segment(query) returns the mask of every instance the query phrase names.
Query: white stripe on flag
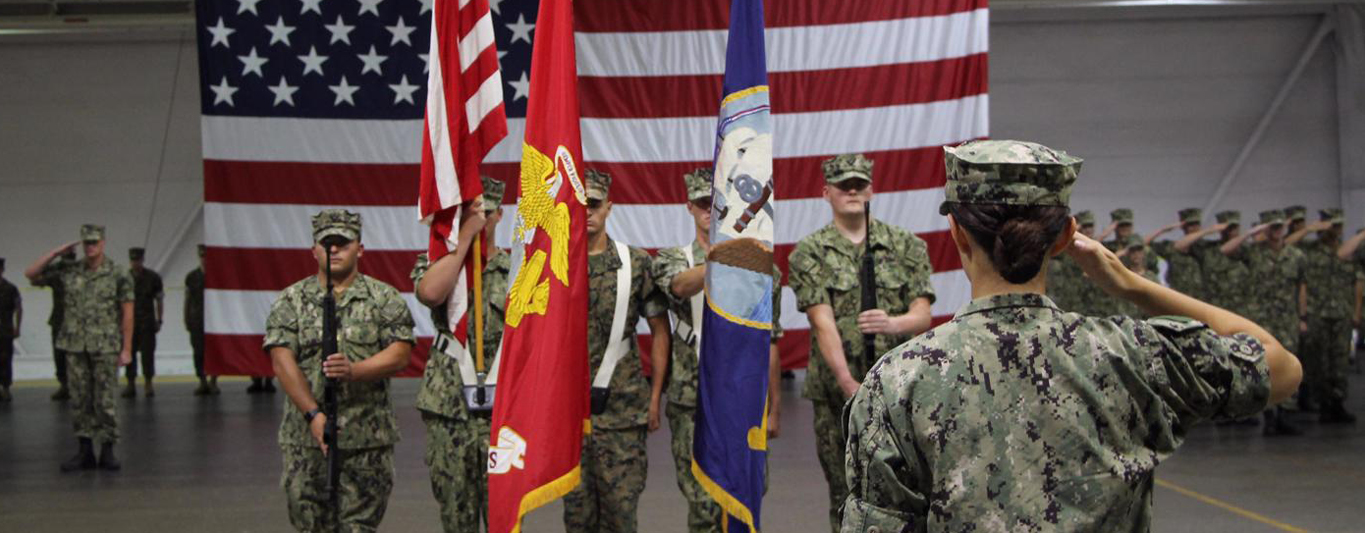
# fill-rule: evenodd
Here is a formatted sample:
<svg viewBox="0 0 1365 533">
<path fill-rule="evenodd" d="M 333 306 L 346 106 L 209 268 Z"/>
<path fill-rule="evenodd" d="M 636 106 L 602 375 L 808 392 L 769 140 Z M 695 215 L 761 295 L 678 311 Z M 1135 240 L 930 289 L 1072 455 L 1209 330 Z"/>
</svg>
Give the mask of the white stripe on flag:
<svg viewBox="0 0 1365 533">
<path fill-rule="evenodd" d="M 210 202 L 205 204 L 205 241 L 209 246 L 278 249 L 305 248 L 311 241 L 311 216 L 327 206 L 292 204 L 247 204 Z M 672 247 L 692 242 L 694 236 L 693 222 L 681 204 L 614 204 L 606 229 L 613 238 L 634 246 L 649 248 Z M 364 224 L 363 242 L 368 250 L 425 250 L 426 234 L 413 219 L 411 206 L 339 206 L 361 213 Z M 873 212 L 878 219 L 916 233 L 947 230 L 946 218 L 939 215 L 937 209 L 944 196 L 942 188 L 876 193 L 873 202 Z M 774 207 L 777 224 L 777 244 L 790 244 L 826 225 L 831 219 L 830 208 L 823 198 L 776 200 Z M 508 248 L 516 213 L 515 205 L 503 205 L 504 214 L 497 231 L 497 245 Z"/>
<path fill-rule="evenodd" d="M 988 129 L 988 95 L 920 104 L 806 113 L 774 114 L 775 157 L 819 156 L 838 153 L 909 149 L 943 145 L 986 136 Z M 205 139 L 204 159 L 217 160 L 291 161 L 323 163 L 419 163 L 418 152 L 409 141 L 421 135 L 422 121 L 286 119 L 205 116 L 202 120 Z M 703 161 L 712 159 L 715 116 L 649 119 L 581 119 L 585 161 L 636 162 Z M 509 134 L 489 154 L 485 162 L 500 163 L 519 162 L 525 119 L 508 119 Z M 347 148 L 337 146 L 356 145 L 358 139 L 377 137 L 369 128 L 389 129 L 382 137 L 393 142 Z M 438 157 L 449 157 L 449 149 L 437 150 Z M 429 95 L 428 116 L 433 116 Z M 782 132 L 807 132 L 801 136 Z M 657 139 L 672 139 L 660 144 Z M 431 81 L 440 81 L 434 73 Z"/>
<path fill-rule="evenodd" d="M 484 50 L 493 45 L 494 41 L 494 29 L 492 21 L 492 13 L 490 9 L 472 28 L 470 32 L 460 38 L 459 50 L 461 72 L 466 72 Z"/>
<path fill-rule="evenodd" d="M 770 73 L 820 70 L 935 61 L 982 53 L 988 51 L 988 9 L 984 9 L 947 15 L 831 25 L 766 29 L 768 69 Z M 727 29 L 668 32 L 576 33 L 577 67 L 580 76 L 662 76 L 723 74 Z"/>
<path fill-rule="evenodd" d="M 503 103 L 503 91 L 500 70 L 495 70 L 481 85 L 478 91 L 467 99 L 465 103 L 469 133 L 474 133 L 482 124 L 485 117 L 499 105 Z"/>
<path fill-rule="evenodd" d="M 287 204 L 250 204 L 207 202 L 204 208 L 205 243 L 212 247 L 237 247 L 279 249 L 304 249 L 310 247 L 312 240 L 311 217 L 322 209 L 334 207 L 347 209 L 361 215 L 363 224 L 362 241 L 367 250 L 386 250 L 409 251 L 426 250 L 428 236 L 427 231 L 415 220 L 413 206 L 334 206 Z"/>
<path fill-rule="evenodd" d="M 432 45 L 429 66 L 428 88 L 436 88 L 428 91 L 426 110 L 426 132 L 432 153 L 434 180 L 438 195 L 440 205 L 435 207 L 439 210 L 461 203 L 460 185 L 457 178 L 452 145 L 452 133 L 449 126 L 445 99 L 442 62 L 439 53 L 439 47 Z M 345 121 L 362 130 L 368 127 L 363 123 L 375 121 Z M 343 132 L 338 130 L 337 135 L 364 135 L 361 131 Z M 388 121 L 392 123 L 411 123 L 420 129 L 422 125 L 417 121 Z M 436 38 L 433 22 L 433 44 Z M 409 162 L 420 163 L 421 158 Z M 321 162 L 313 159 L 309 162 Z M 431 206 L 422 206 L 429 210 Z M 415 135 L 409 138 L 420 138 Z"/>
<path fill-rule="evenodd" d="M 280 291 L 227 290 L 209 289 L 205 291 L 205 306 L 214 311 L 205 315 L 205 333 L 211 334 L 251 335 L 264 333 L 265 323 L 272 304 Z M 430 317 L 430 310 L 420 304 L 412 293 L 401 293 L 413 315 L 416 325 L 415 332 L 418 337 L 430 337 L 435 334 Z"/>
</svg>

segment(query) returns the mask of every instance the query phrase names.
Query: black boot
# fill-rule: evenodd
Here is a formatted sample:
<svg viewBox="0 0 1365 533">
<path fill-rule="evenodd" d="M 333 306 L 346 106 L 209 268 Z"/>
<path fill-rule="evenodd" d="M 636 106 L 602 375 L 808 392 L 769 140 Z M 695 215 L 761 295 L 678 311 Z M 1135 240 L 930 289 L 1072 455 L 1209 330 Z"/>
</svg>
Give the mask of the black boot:
<svg viewBox="0 0 1365 533">
<path fill-rule="evenodd" d="M 1343 403 L 1339 401 L 1329 401 L 1322 406 L 1322 410 L 1319 416 L 1319 422 L 1325 424 L 1348 424 L 1355 423 L 1356 419 L 1355 415 L 1346 410 Z"/>
<path fill-rule="evenodd" d="M 99 468 L 108 471 L 117 471 L 121 469 L 121 464 L 114 455 L 112 442 L 103 442 L 98 462 Z"/>
<path fill-rule="evenodd" d="M 79 438 L 79 450 L 75 456 L 60 465 L 61 472 L 72 472 L 72 471 L 93 469 L 97 466 L 96 459 L 93 453 L 93 445 L 91 439 L 87 438 Z"/>
<path fill-rule="evenodd" d="M 1265 412 L 1265 426 L 1262 433 L 1267 436 L 1294 436 L 1301 435 L 1301 431 L 1289 422 L 1285 412 L 1283 409 L 1277 407 Z"/>
</svg>

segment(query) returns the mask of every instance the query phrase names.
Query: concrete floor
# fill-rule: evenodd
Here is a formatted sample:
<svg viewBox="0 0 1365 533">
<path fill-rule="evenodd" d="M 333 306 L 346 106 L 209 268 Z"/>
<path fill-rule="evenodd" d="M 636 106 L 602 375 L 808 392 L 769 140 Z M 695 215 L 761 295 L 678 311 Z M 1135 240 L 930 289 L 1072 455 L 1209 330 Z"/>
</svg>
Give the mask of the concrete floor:
<svg viewBox="0 0 1365 533">
<path fill-rule="evenodd" d="M 75 450 L 67 413 L 61 404 L 47 400 L 52 384 L 23 382 L 13 389 L 14 401 L 0 408 L 0 530 L 19 532 L 76 531 L 122 532 L 177 531 L 215 532 L 290 531 L 279 485 L 280 457 L 275 438 L 284 394 L 246 396 L 244 381 L 225 381 L 221 397 L 192 397 L 193 384 L 182 381 L 161 383 L 155 399 L 118 400 L 124 440 L 119 447 L 125 470 L 116 474 L 95 473 L 59 474 L 57 465 Z M 1178 454 L 1159 470 L 1155 531 L 1167 532 L 1365 531 L 1365 425 L 1319 427 L 1308 414 L 1297 417 L 1306 434 L 1298 438 L 1263 438 L 1256 427 L 1199 427 Z M 771 487 L 762 513 L 766 532 L 820 532 L 826 523 L 825 483 L 814 457 L 810 405 L 798 397 L 799 382 L 785 381 L 783 436 L 773 444 Z M 396 483 L 382 530 L 393 532 L 440 530 L 422 459 L 423 429 L 414 405 L 418 380 L 397 380 L 395 397 L 404 439 L 398 446 Z M 676 487 L 666 426 L 650 437 L 650 479 L 641 501 L 641 532 L 685 532 L 685 507 Z M 523 529 L 533 532 L 563 531 L 557 502 L 530 515 Z M 1356 386 L 1351 406 L 1356 413 L 1365 413 L 1365 386 Z"/>
</svg>

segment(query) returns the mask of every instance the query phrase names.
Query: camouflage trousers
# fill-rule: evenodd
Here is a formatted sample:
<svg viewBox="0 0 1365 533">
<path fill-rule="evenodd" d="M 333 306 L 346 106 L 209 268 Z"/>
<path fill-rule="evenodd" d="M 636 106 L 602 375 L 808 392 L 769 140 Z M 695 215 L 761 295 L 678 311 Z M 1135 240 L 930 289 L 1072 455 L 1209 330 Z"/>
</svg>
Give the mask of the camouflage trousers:
<svg viewBox="0 0 1365 533">
<path fill-rule="evenodd" d="M 116 443 L 119 437 L 115 403 L 115 390 L 117 386 L 117 371 L 118 353 L 87 353 L 67 352 L 67 372 L 73 423 L 76 435 L 81 438 L 88 438 L 97 443 Z"/>
<path fill-rule="evenodd" d="M 1351 344 L 1352 330 L 1351 320 L 1345 318 L 1333 319 L 1310 317 L 1308 324 L 1308 332 L 1301 338 L 1302 346 L 1298 354 L 1303 362 L 1305 383 L 1314 398 L 1330 402 L 1340 402 L 1346 399 L 1348 385 L 1347 376 L 1350 357 L 1354 348 Z"/>
<path fill-rule="evenodd" d="M 639 497 L 645 488 L 648 464 L 646 442 L 647 430 L 644 426 L 627 429 L 611 429 L 593 428 L 591 434 L 585 437 L 582 454 L 580 484 L 564 497 L 564 521 L 566 533 L 633 533 L 637 531 L 638 507 Z"/>
<path fill-rule="evenodd" d="M 281 485 L 286 494 L 290 522 L 297 531 L 311 533 L 334 532 L 375 532 L 383 518 L 393 486 L 394 466 L 392 446 L 361 449 L 342 450 L 337 502 L 339 513 L 332 506 L 327 489 L 327 460 L 318 447 L 282 446 L 283 466 Z"/>
<path fill-rule="evenodd" d="M 432 492 L 440 507 L 440 514 L 443 530 L 448 533 L 470 533 L 487 530 L 487 474 L 490 422 L 486 418 L 471 416 L 462 421 L 422 411 L 421 415 L 427 429 L 425 462 L 429 468 Z"/>
<path fill-rule="evenodd" d="M 695 426 L 694 421 L 695 407 L 685 406 L 669 402 L 666 411 L 671 432 L 672 452 L 678 486 L 687 502 L 688 508 L 687 521 L 689 533 L 718 533 L 722 531 L 720 522 L 723 517 L 722 510 L 697 482 L 691 470 Z"/>
<path fill-rule="evenodd" d="M 836 533 L 840 531 L 841 522 L 840 509 L 849 493 L 845 473 L 845 454 L 846 444 L 842 419 L 843 402 L 826 399 L 813 401 L 815 442 L 818 460 L 829 488 L 829 515 L 831 530 Z"/>
</svg>

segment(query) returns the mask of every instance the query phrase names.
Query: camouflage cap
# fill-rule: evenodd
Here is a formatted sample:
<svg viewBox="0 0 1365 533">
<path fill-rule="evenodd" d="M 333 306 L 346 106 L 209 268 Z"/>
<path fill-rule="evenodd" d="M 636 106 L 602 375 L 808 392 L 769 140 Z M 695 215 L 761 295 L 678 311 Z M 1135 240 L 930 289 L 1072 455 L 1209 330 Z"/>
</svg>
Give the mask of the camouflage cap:
<svg viewBox="0 0 1365 533">
<path fill-rule="evenodd" d="M 688 201 L 692 201 L 702 198 L 708 198 L 713 195 L 712 191 L 713 169 L 710 167 L 699 167 L 693 171 L 683 175 Z"/>
<path fill-rule="evenodd" d="M 1283 212 L 1284 218 L 1290 221 L 1299 221 L 1307 219 L 1307 210 L 1305 206 L 1299 205 L 1295 205 L 1284 208 Z"/>
<path fill-rule="evenodd" d="M 608 199 L 612 178 L 609 174 L 593 169 L 588 169 L 586 178 L 586 196 L 590 199 L 602 200 L 604 201 Z"/>
<path fill-rule="evenodd" d="M 1178 216 L 1181 223 L 1198 223 L 1202 222 L 1202 209 L 1196 208 L 1186 208 L 1188 209 L 1183 209 L 1178 212 Z"/>
<path fill-rule="evenodd" d="M 1272 209 L 1270 210 L 1266 210 L 1259 213 L 1259 220 L 1260 224 L 1268 224 L 1275 225 L 1284 223 L 1285 219 L 1283 211 L 1276 209 Z"/>
<path fill-rule="evenodd" d="M 140 261 L 144 259 L 145 255 L 145 249 L 140 247 L 134 247 L 129 249 L 129 261 Z"/>
<path fill-rule="evenodd" d="M 947 182 L 945 189 L 946 199 L 940 207 L 940 214 L 947 214 L 950 203 L 1068 207 L 1071 190 L 1082 163 L 1081 159 L 1036 143 L 1008 140 L 970 141 L 954 147 L 944 147 Z"/>
<path fill-rule="evenodd" d="M 862 179 L 871 183 L 872 181 L 873 161 L 862 154 L 842 154 L 822 161 L 822 168 L 827 184 L 835 184 L 851 179 Z"/>
<path fill-rule="evenodd" d="M 1239 211 L 1231 210 L 1226 210 L 1216 214 L 1215 218 L 1219 224 L 1239 225 L 1241 219 Z"/>
<path fill-rule="evenodd" d="M 1126 208 L 1122 208 L 1111 211 L 1111 222 L 1119 224 L 1132 224 L 1134 220 L 1134 214 L 1132 209 Z"/>
<path fill-rule="evenodd" d="M 1093 212 L 1086 210 L 1075 214 L 1074 217 L 1078 226 L 1095 226 L 1095 218 Z"/>
<path fill-rule="evenodd" d="M 1334 225 L 1340 224 L 1344 224 L 1344 214 L 1342 209 L 1338 208 L 1323 208 L 1319 213 L 1321 221 L 1330 223 Z"/>
<path fill-rule="evenodd" d="M 85 242 L 102 241 L 105 237 L 105 226 L 94 224 L 84 224 L 80 229 L 80 234 L 81 240 Z"/>
<path fill-rule="evenodd" d="M 1146 245 L 1144 239 L 1135 233 L 1129 235 L 1125 240 L 1125 249 L 1145 248 Z"/>
<path fill-rule="evenodd" d="M 319 242 L 328 236 L 337 235 L 352 241 L 360 241 L 361 233 L 361 217 L 359 213 L 353 213 L 343 209 L 325 209 L 313 216 L 312 220 L 313 236 L 314 242 Z"/>
<path fill-rule="evenodd" d="M 505 184 L 503 181 L 486 176 L 482 176 L 483 193 L 481 197 L 483 205 L 483 209 L 490 211 L 498 209 L 502 203 L 505 191 Z"/>
</svg>

